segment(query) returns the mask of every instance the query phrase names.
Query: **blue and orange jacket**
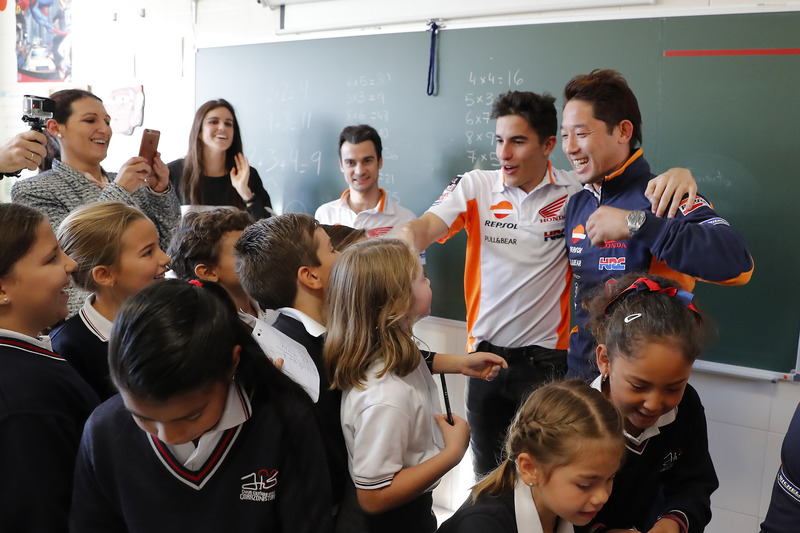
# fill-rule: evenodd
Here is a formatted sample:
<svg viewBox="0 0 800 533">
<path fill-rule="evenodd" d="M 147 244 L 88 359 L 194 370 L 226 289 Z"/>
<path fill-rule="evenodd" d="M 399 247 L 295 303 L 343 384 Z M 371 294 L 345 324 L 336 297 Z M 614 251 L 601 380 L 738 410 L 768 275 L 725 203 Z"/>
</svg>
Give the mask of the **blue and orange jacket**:
<svg viewBox="0 0 800 533">
<path fill-rule="evenodd" d="M 709 201 L 699 195 L 691 207 L 684 198 L 675 219 L 658 218 L 650 212 L 650 202 L 644 195 L 648 182 L 654 177 L 639 148 L 621 169 L 605 178 L 598 198 L 592 190 L 584 189 L 570 199 L 566 213 L 566 241 L 571 269 L 576 286 L 573 301 L 576 326 L 569 337 L 568 376 L 589 379 L 597 375 L 593 337 L 587 326 L 589 319 L 588 313 L 580 304 L 596 285 L 631 272 L 646 272 L 676 280 L 685 290 L 692 291 L 697 280 L 726 285 L 740 285 L 748 282 L 753 270 L 753 261 L 742 236 L 714 211 Z M 587 219 L 601 205 L 630 210 L 645 210 L 647 220 L 633 238 L 621 241 L 606 241 L 602 247 L 592 245 L 584 230 Z"/>
</svg>

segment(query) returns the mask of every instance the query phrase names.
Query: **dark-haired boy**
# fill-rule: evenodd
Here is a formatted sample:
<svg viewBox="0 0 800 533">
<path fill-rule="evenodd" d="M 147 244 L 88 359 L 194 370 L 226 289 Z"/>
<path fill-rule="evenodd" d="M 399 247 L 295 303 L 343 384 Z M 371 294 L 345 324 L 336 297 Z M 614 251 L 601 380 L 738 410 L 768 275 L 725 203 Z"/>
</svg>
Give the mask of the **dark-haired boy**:
<svg viewBox="0 0 800 533">
<path fill-rule="evenodd" d="M 404 224 L 415 219 L 416 215 L 408 209 L 394 202 L 387 197 L 386 191 L 379 187 L 379 171 L 382 167 L 382 141 L 377 131 L 369 125 L 345 126 L 339 137 L 339 158 L 340 168 L 349 187 L 339 199 L 320 205 L 314 216 L 320 223 L 333 225 L 340 224 L 367 231 L 370 238 L 393 233 Z"/>
<path fill-rule="evenodd" d="M 187 213 L 182 219 L 174 234 L 167 253 L 171 259 L 170 267 L 179 279 L 212 281 L 221 285 L 228 293 L 244 321 L 252 326 L 254 322 L 253 317 L 269 322 L 274 317 L 268 313 L 253 299 L 248 296 L 242 287 L 234 267 L 234 244 L 245 229 L 255 221 L 246 211 L 229 208 L 221 208 L 208 211 Z"/>
</svg>

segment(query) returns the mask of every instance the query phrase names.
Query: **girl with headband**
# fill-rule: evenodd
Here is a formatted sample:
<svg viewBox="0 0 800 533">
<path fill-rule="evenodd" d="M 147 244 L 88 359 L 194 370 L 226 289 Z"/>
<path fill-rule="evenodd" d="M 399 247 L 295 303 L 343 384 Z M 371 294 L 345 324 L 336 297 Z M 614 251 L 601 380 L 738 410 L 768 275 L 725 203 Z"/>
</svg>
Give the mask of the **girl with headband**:
<svg viewBox="0 0 800 533">
<path fill-rule="evenodd" d="M 700 355 L 706 339 L 706 324 L 692 302 L 692 294 L 680 289 L 674 281 L 663 278 L 633 274 L 618 279 L 584 303 L 592 317 L 590 325 L 598 343 L 596 352 L 600 375 L 593 383 L 620 411 L 624 419 L 627 455 L 615 480 L 611 497 L 587 529 L 593 533 L 623 529 L 655 533 L 689 533 L 703 530 L 711 518 L 710 496 L 719 485 L 708 449 L 707 427 L 704 410 L 696 391 L 688 383 L 694 361 Z"/>
</svg>

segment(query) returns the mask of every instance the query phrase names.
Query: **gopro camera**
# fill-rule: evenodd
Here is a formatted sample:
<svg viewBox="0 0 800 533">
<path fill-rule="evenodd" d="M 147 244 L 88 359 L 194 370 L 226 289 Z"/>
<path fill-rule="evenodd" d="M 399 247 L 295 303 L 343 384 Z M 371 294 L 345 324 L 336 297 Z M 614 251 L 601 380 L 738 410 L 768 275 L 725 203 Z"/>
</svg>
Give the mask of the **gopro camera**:
<svg viewBox="0 0 800 533">
<path fill-rule="evenodd" d="M 55 109 L 55 102 L 48 98 L 30 95 L 23 95 L 23 115 L 22 120 L 26 123 L 30 125 L 32 129 L 37 131 L 42 132 L 48 120 L 53 117 Z"/>
</svg>

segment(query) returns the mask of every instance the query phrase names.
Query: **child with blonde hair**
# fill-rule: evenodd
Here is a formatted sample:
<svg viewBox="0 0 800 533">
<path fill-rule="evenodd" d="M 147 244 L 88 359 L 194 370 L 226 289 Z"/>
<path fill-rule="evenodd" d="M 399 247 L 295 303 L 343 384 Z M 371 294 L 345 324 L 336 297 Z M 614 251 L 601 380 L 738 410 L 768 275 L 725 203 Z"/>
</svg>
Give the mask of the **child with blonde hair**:
<svg viewBox="0 0 800 533">
<path fill-rule="evenodd" d="M 68 215 L 59 226 L 57 237 L 62 248 L 77 264 L 73 276 L 73 283 L 90 294 L 79 311 L 51 333 L 54 350 L 68 360 L 83 378 L 93 387 L 102 401 L 117 393 L 109 378 L 107 357 L 108 341 L 115 316 L 125 300 L 154 281 L 164 278 L 170 259 L 159 247 L 159 237 L 155 225 L 141 210 L 118 202 L 101 202 L 80 207 Z"/>
<path fill-rule="evenodd" d="M 327 333 L 324 351 L 324 361 L 332 386 L 342 390 L 341 422 L 348 454 L 348 466 L 356 487 L 359 504 L 366 514 L 368 530 L 384 532 L 399 531 L 431 532 L 436 529 L 431 492 L 442 476 L 460 462 L 469 444 L 469 428 L 465 420 L 454 415 L 452 425 L 438 411 L 439 400 L 436 385 L 413 337 L 412 328 L 415 322 L 430 313 L 431 290 L 418 259 L 405 242 L 394 239 L 376 239 L 349 246 L 334 263 L 329 279 Z M 458 372 L 475 377 L 493 378 L 506 361 L 494 354 L 474 353 L 467 355 L 435 354 L 432 365 L 434 372 Z"/>
<path fill-rule="evenodd" d="M 467 533 L 488 531 L 514 533 L 573 532 L 573 525 L 587 525 L 609 498 L 614 477 L 624 452 L 621 415 L 602 395 L 580 379 L 553 382 L 533 391 L 518 411 L 509 428 L 505 444 L 505 461 L 473 487 L 472 496 L 440 529 L 440 533 Z"/>
</svg>

